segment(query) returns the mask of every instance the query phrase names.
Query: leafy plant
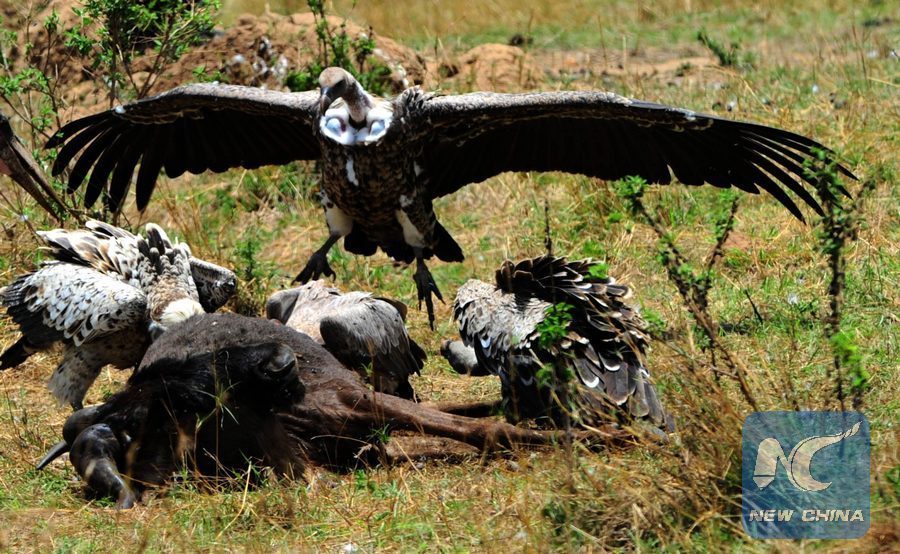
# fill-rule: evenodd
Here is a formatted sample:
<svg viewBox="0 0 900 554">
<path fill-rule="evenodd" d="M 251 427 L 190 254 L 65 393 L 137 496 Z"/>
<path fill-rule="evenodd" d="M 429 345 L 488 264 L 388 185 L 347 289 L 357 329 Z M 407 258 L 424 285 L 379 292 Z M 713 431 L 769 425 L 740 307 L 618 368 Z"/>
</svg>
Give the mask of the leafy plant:
<svg viewBox="0 0 900 554">
<path fill-rule="evenodd" d="M 269 288 L 269 283 L 276 273 L 271 264 L 260 262 L 258 256 L 263 246 L 265 238 L 260 230 L 256 227 L 250 227 L 245 235 L 237 243 L 234 249 L 234 253 L 237 259 L 235 268 L 242 285 L 237 291 L 232 302 L 234 311 L 243 315 L 257 316 L 261 311 L 266 294 Z"/>
<path fill-rule="evenodd" d="M 817 234 L 820 252 L 826 257 L 830 276 L 828 289 L 829 311 L 825 318 L 826 335 L 833 354 L 833 377 L 837 396 L 841 409 L 845 409 L 845 380 L 849 381 L 853 407 L 857 410 L 861 407 L 870 376 L 863 363 L 859 349 L 850 331 L 842 329 L 843 304 L 846 285 L 847 251 L 856 237 L 862 221 L 862 202 L 875 188 L 874 180 L 865 181 L 855 200 L 851 200 L 841 182 L 835 162 L 829 160 L 828 153 L 820 150 L 816 154 L 816 159 L 805 165 L 807 176 L 813 178 L 823 210 Z"/>
<path fill-rule="evenodd" d="M 384 95 L 388 90 L 390 81 L 391 69 L 373 55 L 376 45 L 374 31 L 370 28 L 368 33 L 352 39 L 348 34 L 345 20 L 335 29 L 328 24 L 324 0 L 307 0 L 307 4 L 315 19 L 315 29 L 317 40 L 318 54 L 314 61 L 298 71 L 287 74 L 285 83 L 291 91 L 303 91 L 318 88 L 318 76 L 326 67 L 333 66 L 341 67 L 351 73 L 368 92 L 378 95 Z"/>
<path fill-rule="evenodd" d="M 711 51 L 718 58 L 720 66 L 727 67 L 733 67 L 740 70 L 752 69 L 754 65 L 753 55 L 749 53 L 742 53 L 740 44 L 737 42 L 732 42 L 728 48 L 707 34 L 705 30 L 700 30 L 697 34 L 697 40 Z"/>
<path fill-rule="evenodd" d="M 23 27 L 24 57 L 35 61 L 21 68 L 15 64 L 15 60 L 22 55 L 18 32 L 0 28 L 0 97 L 6 105 L 5 113 L 26 123 L 29 136 L 21 138 L 34 145 L 41 144 L 49 135 L 49 129 L 60 126 L 59 111 L 63 103 L 61 97 L 62 86 L 50 64 L 49 52 L 61 46 L 63 40 L 60 33 L 58 14 L 53 10 L 40 27 L 46 38 L 40 42 L 41 51 L 36 53 L 32 35 L 31 14 L 26 17 Z M 47 177 L 51 190 L 41 191 L 44 198 L 42 205 L 54 207 L 51 216 L 59 222 L 72 217 L 79 219 L 83 216 L 76 207 L 78 198 L 64 194 L 64 185 L 58 180 Z M 36 148 L 31 152 L 38 164 L 48 166 L 54 159 L 55 153 Z M 30 207 L 7 206 L 20 215 L 24 223 L 34 218 Z M 3 204 L 11 204 L 3 195 Z"/>
<path fill-rule="evenodd" d="M 683 255 L 674 238 L 663 226 L 659 218 L 651 213 L 643 202 L 646 184 L 642 178 L 632 176 L 616 183 L 616 192 L 624 200 L 629 211 L 650 226 L 657 236 L 657 260 L 666 269 L 668 277 L 676 287 L 685 305 L 695 322 L 695 328 L 700 334 L 700 345 L 710 355 L 710 364 L 717 376 L 721 371 L 718 364 L 721 360 L 728 369 L 727 374 L 736 380 L 745 399 L 755 411 L 759 409 L 746 377 L 746 369 L 719 340 L 717 323 L 709 312 L 708 296 L 712 285 L 715 265 L 722 256 L 725 243 L 732 229 L 740 198 L 733 191 L 722 191 L 722 201 L 728 208 L 718 207 L 714 213 L 714 233 L 716 242 L 705 264 L 699 269 Z"/>
<path fill-rule="evenodd" d="M 542 347 L 546 348 L 565 338 L 568 331 L 568 325 L 572 319 L 571 311 L 573 306 L 565 303 L 558 303 L 551 306 L 546 310 L 544 319 L 538 324 L 537 329 L 540 333 L 539 342 Z"/>
<path fill-rule="evenodd" d="M 108 84 L 110 105 L 121 97 L 121 87 L 128 85 L 131 94 L 138 99 L 146 96 L 167 65 L 178 60 L 187 49 L 205 40 L 216 24 L 215 15 L 219 8 L 219 0 L 84 0 L 83 6 L 72 9 L 81 19 L 76 27 L 66 31 L 66 45 L 82 56 L 91 60 L 90 69 L 97 79 Z M 134 61 L 149 49 L 152 59 L 148 67 L 137 68 Z M 138 71 L 147 71 L 146 77 L 138 79 Z"/>
</svg>

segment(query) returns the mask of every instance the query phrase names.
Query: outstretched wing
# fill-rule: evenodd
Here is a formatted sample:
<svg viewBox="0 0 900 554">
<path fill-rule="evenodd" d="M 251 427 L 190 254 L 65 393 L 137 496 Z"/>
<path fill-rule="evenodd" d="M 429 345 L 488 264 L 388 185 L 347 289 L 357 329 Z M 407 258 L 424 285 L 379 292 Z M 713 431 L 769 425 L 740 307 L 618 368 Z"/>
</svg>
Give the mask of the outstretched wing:
<svg viewBox="0 0 900 554">
<path fill-rule="evenodd" d="M 24 190 L 37 201 L 40 206 L 50 214 L 59 219 L 66 210 L 62 202 L 46 179 L 43 173 L 38 167 L 32 156 L 22 144 L 14 133 L 8 119 L 4 114 L 0 113 L 0 174 L 5 174 L 9 176 Z"/>
<path fill-rule="evenodd" d="M 419 162 L 433 198 L 449 194 L 469 183 L 478 182 L 504 171 L 564 171 L 610 180 L 639 175 L 651 183 L 669 184 L 673 176 L 686 185 L 711 184 L 722 188 L 733 187 L 752 193 L 767 191 L 801 220 L 803 216 L 785 188 L 821 214 L 821 207 L 806 188 L 813 180 L 805 175 L 803 164 L 821 150 L 831 159 L 835 154 L 819 143 L 795 133 L 761 125 L 730 120 L 658 104 L 631 99 L 607 92 L 557 92 L 518 94 L 479 93 L 451 96 L 426 96 L 412 89 L 397 101 L 414 135 L 425 141 Z M 837 166 L 847 177 L 855 178 L 845 167 Z"/>
<path fill-rule="evenodd" d="M 320 152 L 312 131 L 319 92 L 289 93 L 250 87 L 206 83 L 182 86 L 162 94 L 77 120 L 62 127 L 48 142 L 47 147 L 61 147 L 53 167 L 53 175 L 59 175 L 73 158 L 77 160 L 69 175 L 69 191 L 76 190 L 91 171 L 85 195 L 85 205 L 90 206 L 107 190 L 109 205 L 114 210 L 119 208 L 128 191 L 136 166 L 140 163 L 136 184 L 137 205 L 140 210 L 147 206 L 159 173 L 163 168 L 169 177 L 176 177 L 187 171 L 196 174 L 209 170 L 219 172 L 235 167 L 255 168 L 264 165 L 319 158 Z"/>
<path fill-rule="evenodd" d="M 147 319 L 147 298 L 140 290 L 88 267 L 50 261 L 35 272 L 21 276 L 4 290 L 0 299 L 8 314 L 19 326 L 22 333 L 33 345 L 48 345 L 56 341 L 69 340 L 77 346 L 94 339 L 132 327 Z"/>
</svg>

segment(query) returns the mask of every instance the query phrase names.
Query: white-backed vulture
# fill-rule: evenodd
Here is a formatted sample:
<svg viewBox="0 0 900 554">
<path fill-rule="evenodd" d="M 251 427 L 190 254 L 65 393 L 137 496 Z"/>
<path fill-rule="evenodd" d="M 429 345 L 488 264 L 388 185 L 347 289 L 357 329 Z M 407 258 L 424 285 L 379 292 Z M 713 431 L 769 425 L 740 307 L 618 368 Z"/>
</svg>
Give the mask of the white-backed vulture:
<svg viewBox="0 0 900 554">
<path fill-rule="evenodd" d="M 643 319 L 626 301 L 631 295 L 630 289 L 611 278 L 595 276 L 592 260 L 568 261 L 562 257 L 542 256 L 517 262 L 505 261 L 496 273 L 495 285 L 472 279 L 459 288 L 453 308 L 463 342 L 445 342 L 441 352 L 459 373 L 499 375 L 501 382 L 503 412 L 512 421 L 549 418 L 558 425 L 567 417 L 590 424 L 606 419 L 619 420 L 645 419 L 663 428 L 670 427 L 669 419 L 659 399 L 644 360 L 648 340 Z"/>
<path fill-rule="evenodd" d="M 302 286 L 274 293 L 269 299 L 266 306 L 267 316 L 309 336 L 325 348 L 347 367 L 356 371 L 371 382 L 375 390 L 413 400 L 416 395 L 408 380 L 411 375 L 420 371 L 426 358 L 424 350 L 410 338 L 404 323 L 406 306 L 400 303 L 372 297 L 370 293 L 358 291 L 343 293 L 318 279 Z"/>
</svg>

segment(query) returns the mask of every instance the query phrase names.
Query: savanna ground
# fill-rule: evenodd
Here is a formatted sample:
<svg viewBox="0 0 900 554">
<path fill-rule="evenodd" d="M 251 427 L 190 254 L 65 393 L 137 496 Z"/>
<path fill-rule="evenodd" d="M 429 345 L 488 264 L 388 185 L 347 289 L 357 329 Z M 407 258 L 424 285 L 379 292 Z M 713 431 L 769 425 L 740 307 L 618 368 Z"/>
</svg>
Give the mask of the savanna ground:
<svg viewBox="0 0 900 554">
<path fill-rule="evenodd" d="M 876 186 L 862 205 L 864 222 L 848 250 L 843 328 L 858 347 L 864 372 L 857 370 L 856 397 L 872 425 L 872 527 L 864 538 L 852 541 L 754 541 L 742 532 L 740 520 L 740 422 L 753 409 L 733 377 L 742 372 L 759 410 L 839 409 L 832 353 L 825 332 L 830 274 L 818 246 L 816 226 L 799 223 L 770 197 L 743 195 L 710 291 L 710 313 L 720 325 L 718 341 L 737 361 L 737 369 L 712 368 L 700 333 L 657 257 L 657 237 L 642 219 L 632 216 L 610 183 L 558 174 L 504 174 L 438 202 L 437 213 L 468 255 L 463 264 L 432 263 L 436 280 L 449 297 L 469 277 L 490 278 L 499 262 L 544 253 L 545 203 L 555 252 L 575 258 L 589 256 L 607 261 L 610 273 L 631 286 L 659 336 L 648 361 L 665 403 L 678 420 L 679 431 L 670 443 L 604 451 L 517 451 L 501 457 L 466 456 L 461 463 L 425 461 L 340 475 L 312 471 L 305 482 L 272 481 L 255 490 L 239 481 L 213 495 L 188 476 L 130 511 L 114 512 L 106 502 L 86 500 L 81 482 L 67 463 L 57 462 L 39 474 L 32 465 L 58 437 L 68 409 L 55 405 L 44 387 L 56 355 L 36 355 L 21 368 L 0 374 L 0 548 L 19 551 L 323 550 L 478 551 L 505 550 L 805 550 L 896 551 L 900 542 L 900 449 L 898 445 L 900 200 L 896 185 L 900 108 L 900 22 L 891 2 L 670 1 L 542 2 L 530 7 L 511 0 L 449 2 L 335 3 L 332 11 L 419 51 L 427 68 L 452 67 L 472 47 L 521 35 L 528 74 L 495 64 L 496 90 L 595 88 L 789 129 L 835 147 L 858 176 Z M 156 221 L 191 244 L 195 254 L 238 269 L 243 281 L 237 309 L 257 308 L 269 292 L 285 287 L 326 234 L 321 211 L 312 199 L 315 170 L 298 165 L 165 180 L 144 215 L 127 207 L 123 224 Z M 643 200 L 694 264 L 701 266 L 714 245 L 713 221 L 728 201 L 712 188 L 652 187 Z M 431 355 L 414 388 L 427 400 L 485 399 L 498 395 L 494 379 L 470 379 L 454 374 L 437 353 L 441 340 L 455 335 L 448 305 L 439 305 L 436 333 L 429 330 L 425 313 L 410 310 L 410 332 Z M 5 179 L 0 217 L 6 236 L 0 251 L 0 284 L 32 268 L 41 256 L 31 230 L 53 224 Z M 331 257 L 340 287 L 370 290 L 413 304 L 415 293 L 409 268 L 395 267 L 385 256 L 353 257 L 336 248 Z M 700 29 L 724 45 L 737 44 L 738 66 L 724 66 L 695 38 Z M 85 401 L 97 402 L 120 387 L 128 373 L 105 370 Z M 450 91 L 472 89 L 472 82 L 432 70 L 426 82 Z M 0 345 L 15 341 L 15 327 L 0 322 Z M 234 22 L 241 8 L 226 2 L 225 21 Z"/>
</svg>

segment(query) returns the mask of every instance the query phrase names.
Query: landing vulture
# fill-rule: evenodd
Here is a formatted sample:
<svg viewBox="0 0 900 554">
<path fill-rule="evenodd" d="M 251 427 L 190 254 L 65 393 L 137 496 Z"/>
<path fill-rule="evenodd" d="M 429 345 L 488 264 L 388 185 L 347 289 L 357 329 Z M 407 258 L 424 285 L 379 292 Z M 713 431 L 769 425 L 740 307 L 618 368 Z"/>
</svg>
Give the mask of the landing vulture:
<svg viewBox="0 0 900 554">
<path fill-rule="evenodd" d="M 146 207 L 161 169 L 169 176 L 284 163 L 294 160 L 322 160 L 321 196 L 330 235 L 297 277 L 298 282 L 334 274 L 325 255 L 342 236 L 348 252 L 369 256 L 379 248 L 398 261 L 417 263 L 415 278 L 420 303 L 424 299 L 433 325 L 432 294 L 442 298 L 424 261 L 434 255 L 445 261 L 462 261 L 463 251 L 438 221 L 432 207 L 433 200 L 505 171 L 562 171 L 611 180 L 637 174 L 652 183 L 669 184 L 674 178 L 687 185 L 707 183 L 720 187 L 736 187 L 749 193 L 768 192 L 799 218 L 804 218 L 788 190 L 819 213 L 819 205 L 808 190 L 803 165 L 820 148 L 832 159 L 835 154 L 814 140 L 784 130 L 720 118 L 604 92 L 553 92 L 520 94 L 476 93 L 442 96 L 411 88 L 390 101 L 372 96 L 345 70 L 327 67 L 319 77 L 320 91 L 292 93 L 218 84 L 193 84 L 68 123 L 52 137 L 47 146 L 60 149 L 52 172 L 57 176 L 75 159 L 69 175 L 69 190 L 76 190 L 90 173 L 84 200 L 89 206 L 104 194 L 112 209 L 120 208 L 136 171 L 137 207 Z M 853 177 L 847 169 L 838 165 L 840 172 Z"/>
<path fill-rule="evenodd" d="M 63 358 L 47 385 L 57 399 L 80 409 L 85 393 L 105 365 L 127 368 L 136 366 L 151 342 L 152 336 L 204 310 L 212 311 L 225 304 L 235 287 L 235 277 L 229 270 L 190 257 L 186 245 L 172 243 L 157 225 L 147 224 L 147 239 L 101 222 L 89 221 L 87 230 L 68 231 L 60 229 L 41 233 L 55 260 L 44 263 L 38 270 L 21 276 L 0 292 L 0 303 L 22 332 L 22 337 L 0 355 L 0 370 L 18 366 L 35 352 L 47 349 L 57 342 L 64 343 Z"/>
<path fill-rule="evenodd" d="M 8 176 L 37 201 L 40 206 L 58 219 L 65 213 L 65 206 L 49 183 L 31 155 L 14 133 L 8 119 L 4 114 L 0 113 L 0 173 Z"/>
<path fill-rule="evenodd" d="M 421 371 L 427 354 L 408 334 L 404 321 L 406 307 L 402 304 L 374 297 L 369 293 L 358 291 L 343 293 L 318 279 L 299 287 L 277 292 L 270 297 L 266 306 L 267 316 L 309 336 L 323 346 L 345 366 L 358 372 L 362 377 L 370 380 L 375 390 L 413 400 L 415 395 L 408 377 Z"/>
<path fill-rule="evenodd" d="M 514 263 L 507 260 L 496 273 L 496 285 L 472 279 L 459 289 L 454 305 L 454 316 L 458 323 L 462 342 L 445 343 L 441 351 L 458 372 L 474 374 L 493 373 L 501 378 L 503 410 L 509 420 L 550 419 L 558 425 L 567 417 L 592 425 L 607 418 L 622 420 L 645 419 L 661 427 L 671 426 L 643 361 L 648 339 L 642 318 L 626 301 L 632 290 L 608 277 L 600 278 L 591 274 L 595 264 L 589 260 L 568 262 L 563 258 L 543 256 Z"/>
</svg>

